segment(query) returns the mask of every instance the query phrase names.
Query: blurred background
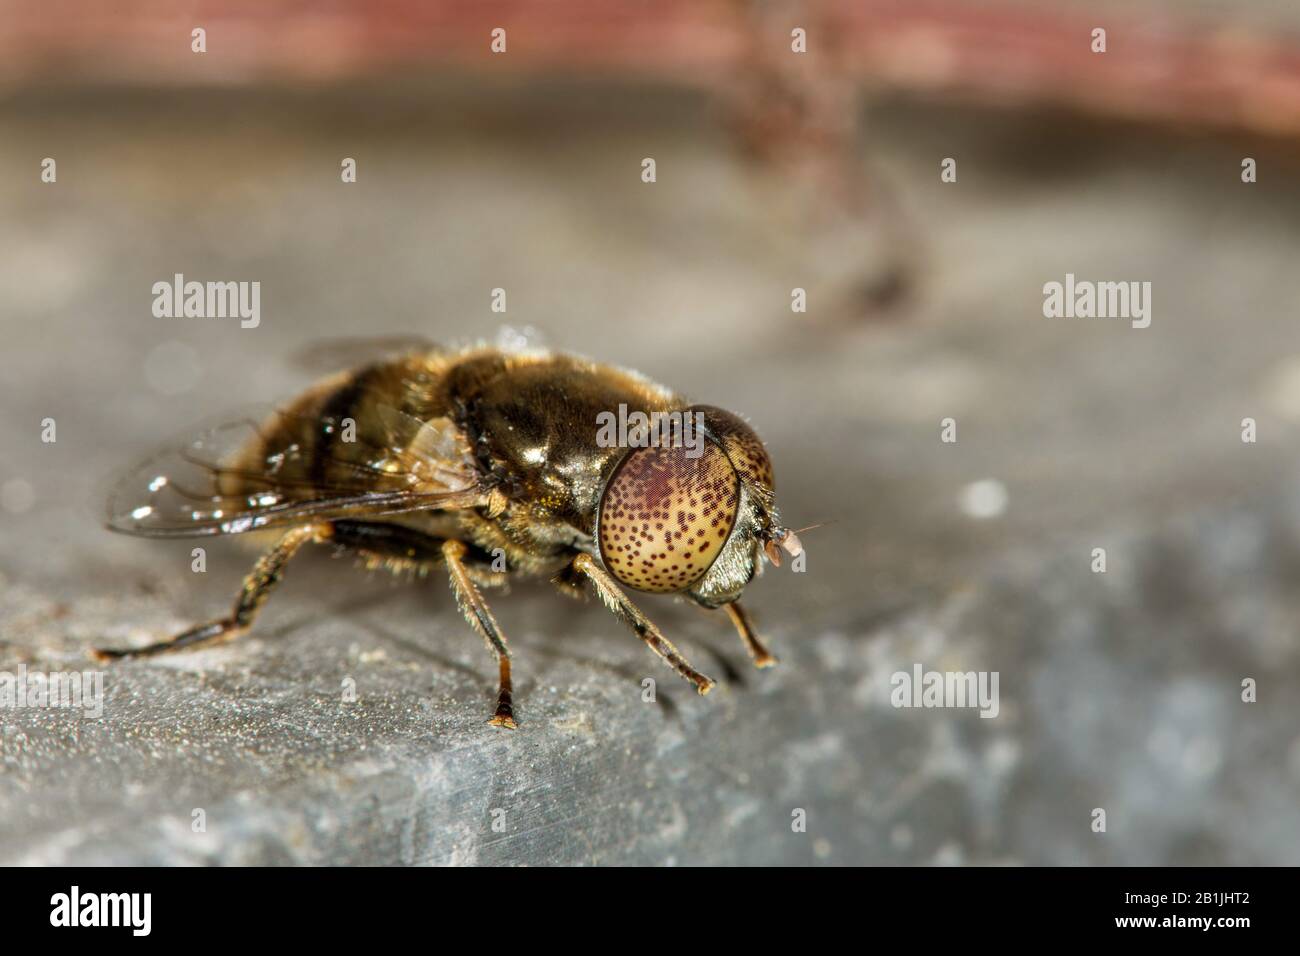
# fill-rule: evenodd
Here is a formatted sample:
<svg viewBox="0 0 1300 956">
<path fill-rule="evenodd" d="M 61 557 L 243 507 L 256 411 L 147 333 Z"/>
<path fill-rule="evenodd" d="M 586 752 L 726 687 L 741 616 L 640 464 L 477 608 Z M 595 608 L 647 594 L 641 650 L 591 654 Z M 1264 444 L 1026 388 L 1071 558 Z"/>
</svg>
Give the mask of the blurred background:
<svg viewBox="0 0 1300 956">
<path fill-rule="evenodd" d="M 807 573 L 771 568 L 745 597 L 782 666 L 756 673 L 724 619 L 647 595 L 640 604 L 720 690 L 698 699 L 597 605 L 563 601 L 545 584 L 519 586 L 491 603 L 515 650 L 517 734 L 485 726 L 495 668 L 437 577 L 411 587 L 314 554 L 297 559 L 250 637 L 217 649 L 110 668 L 100 720 L 53 710 L 0 710 L 0 863 L 1295 864 L 1300 856 L 1300 497 L 1294 441 L 1299 423 L 1300 10 L 1280 0 L 1245 2 L 548 2 L 0 2 L 0 671 L 87 669 L 90 645 L 142 643 L 225 611 L 252 559 L 235 542 L 207 541 L 207 573 L 190 573 L 192 543 L 128 540 L 101 528 L 105 480 L 164 440 L 249 401 L 281 402 L 313 380 L 290 356 L 323 339 L 413 333 L 456 343 L 523 329 L 546 344 L 622 365 L 749 418 L 774 455 L 782 513 L 792 527 L 828 522 L 805 536 Z M 1000 714 L 893 708 L 889 678 L 913 667 L 1000 672 Z M 1043 284 L 1066 276 L 1152 283 L 1152 322 L 1043 318 Z M 178 272 L 195 281 L 260 281 L 261 321 L 155 318 L 152 287 Z M 658 680 L 658 702 L 642 702 L 643 678 Z M 1243 158 L 1257 161 L 1258 182 L 1242 183 Z"/>
</svg>

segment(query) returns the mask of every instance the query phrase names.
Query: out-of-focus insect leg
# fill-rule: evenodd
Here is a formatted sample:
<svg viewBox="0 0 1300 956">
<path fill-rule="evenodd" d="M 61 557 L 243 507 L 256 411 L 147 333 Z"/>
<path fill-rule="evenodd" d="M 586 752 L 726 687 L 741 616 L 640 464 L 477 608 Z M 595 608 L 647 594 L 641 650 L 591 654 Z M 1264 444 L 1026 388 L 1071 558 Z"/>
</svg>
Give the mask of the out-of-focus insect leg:
<svg viewBox="0 0 1300 956">
<path fill-rule="evenodd" d="M 770 667 L 778 663 L 778 659 L 770 653 L 757 636 L 747 613 L 737 601 L 722 605 L 738 632 L 741 639 L 745 645 L 755 665 L 760 668 Z"/>
<path fill-rule="evenodd" d="M 140 648 L 121 650 L 94 649 L 93 653 L 100 661 L 144 657 L 230 641 L 246 632 L 269 594 L 281 579 L 285 565 L 302 545 L 310 541 L 324 541 L 330 536 L 330 525 L 316 524 L 291 529 L 268 553 L 261 557 L 247 577 L 230 615 L 190 629 L 167 640 Z"/>
<path fill-rule="evenodd" d="M 486 603 L 472 580 L 463 560 L 467 548 L 461 541 L 449 540 L 443 543 L 442 552 L 447 564 L 451 586 L 459 606 L 467 621 L 484 639 L 497 658 L 499 669 L 499 691 L 497 708 L 489 723 L 493 725 L 513 729 L 517 728 L 512 706 L 512 682 L 509 650 L 505 638 Z"/>
<path fill-rule="evenodd" d="M 685 659 L 676 648 L 642 612 L 630 601 L 616 583 L 595 561 L 591 556 L 584 553 L 574 559 L 573 568 L 590 579 L 603 602 L 613 613 L 636 633 L 657 654 L 683 677 L 694 685 L 701 695 L 707 694 L 715 685 L 714 681 L 694 669 Z"/>
</svg>

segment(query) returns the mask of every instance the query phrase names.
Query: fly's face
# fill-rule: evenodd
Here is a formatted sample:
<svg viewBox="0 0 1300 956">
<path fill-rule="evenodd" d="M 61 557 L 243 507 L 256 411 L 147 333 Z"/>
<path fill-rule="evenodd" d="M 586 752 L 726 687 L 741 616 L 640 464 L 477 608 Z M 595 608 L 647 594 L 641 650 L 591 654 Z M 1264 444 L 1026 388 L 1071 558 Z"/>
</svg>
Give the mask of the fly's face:
<svg viewBox="0 0 1300 956">
<path fill-rule="evenodd" d="M 684 593 L 702 606 L 716 607 L 735 601 L 759 569 L 763 556 L 779 565 L 779 547 L 797 555 L 801 549 L 797 536 L 780 526 L 775 506 L 772 464 L 764 445 L 742 419 L 718 407 L 698 405 L 685 410 L 692 420 L 702 422 L 703 441 L 693 445 L 680 441 L 628 451 L 608 479 L 599 504 L 597 543 L 602 562 L 622 584 L 647 592 Z"/>
</svg>

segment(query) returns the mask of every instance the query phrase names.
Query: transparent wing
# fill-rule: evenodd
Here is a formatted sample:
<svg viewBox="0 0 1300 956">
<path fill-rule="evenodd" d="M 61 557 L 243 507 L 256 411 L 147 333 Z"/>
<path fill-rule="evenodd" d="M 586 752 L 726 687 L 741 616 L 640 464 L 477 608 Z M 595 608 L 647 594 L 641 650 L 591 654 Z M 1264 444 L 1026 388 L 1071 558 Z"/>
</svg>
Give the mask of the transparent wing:
<svg viewBox="0 0 1300 956">
<path fill-rule="evenodd" d="M 345 435 L 334 434 L 346 424 L 327 418 L 310 418 L 279 410 L 251 409 L 237 418 L 202 429 L 192 437 L 170 443 L 118 480 L 108 498 L 108 524 L 113 530 L 151 538 L 233 534 L 318 520 L 381 516 L 427 509 L 454 509 L 478 506 L 486 500 L 476 471 L 453 424 L 445 418 L 424 422 L 389 407 L 378 407 L 373 420 Z"/>
</svg>

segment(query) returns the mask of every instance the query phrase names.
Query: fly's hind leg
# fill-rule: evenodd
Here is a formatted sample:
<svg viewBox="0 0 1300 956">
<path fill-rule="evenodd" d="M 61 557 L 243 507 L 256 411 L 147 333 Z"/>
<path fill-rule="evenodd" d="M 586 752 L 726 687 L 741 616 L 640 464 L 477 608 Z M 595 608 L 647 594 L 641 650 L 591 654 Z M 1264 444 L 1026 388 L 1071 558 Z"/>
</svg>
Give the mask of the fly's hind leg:
<svg viewBox="0 0 1300 956">
<path fill-rule="evenodd" d="M 513 714 L 510 654 L 504 635 L 472 579 L 463 559 L 467 551 L 465 544 L 455 540 L 447 540 L 442 545 L 442 554 L 447 564 L 451 587 L 459 606 L 467 621 L 484 639 L 497 658 L 499 669 L 499 690 L 496 710 L 489 724 L 512 729 L 518 728 Z"/>
<path fill-rule="evenodd" d="M 779 662 L 777 658 L 771 654 L 758 637 L 753 627 L 748 615 L 738 602 L 731 602 L 723 606 L 747 649 L 756 667 L 765 668 L 773 666 Z"/>
<path fill-rule="evenodd" d="M 281 579 L 285 565 L 302 545 L 310 541 L 323 541 L 329 538 L 331 531 L 329 524 L 313 524 L 292 529 L 267 553 L 261 557 L 247 577 L 230 615 L 189 629 L 169 639 L 140 648 L 121 650 L 96 649 L 91 652 L 101 661 L 145 657 L 229 641 L 248 631 L 264 601 Z"/>
<path fill-rule="evenodd" d="M 714 681 L 694 669 L 667 638 L 659 630 L 627 597 L 611 576 L 604 571 L 589 554 L 582 553 L 575 558 L 572 565 L 575 570 L 590 579 L 602 601 L 615 615 L 632 629 L 655 653 L 684 678 L 693 684 L 701 695 L 707 694 L 715 685 Z"/>
<path fill-rule="evenodd" d="M 476 586 L 476 581 L 486 586 L 498 583 L 501 575 L 487 574 L 474 565 L 467 565 L 464 559 L 469 550 L 463 542 L 441 538 L 399 525 L 379 522 L 345 520 L 332 523 L 331 542 L 342 550 L 359 553 L 369 567 L 385 566 L 396 572 L 408 570 L 422 573 L 440 563 L 446 563 L 453 593 L 467 620 L 484 639 L 497 658 L 499 669 L 499 688 L 497 708 L 489 723 L 511 729 L 518 728 L 513 713 L 510 657 L 505 638 Z"/>
</svg>

